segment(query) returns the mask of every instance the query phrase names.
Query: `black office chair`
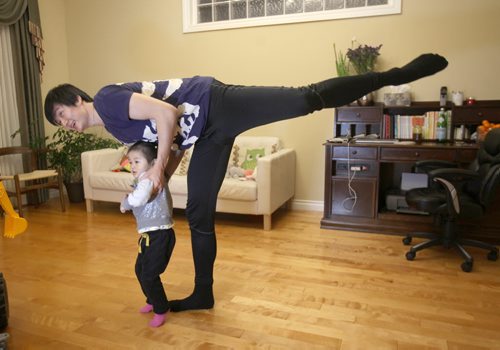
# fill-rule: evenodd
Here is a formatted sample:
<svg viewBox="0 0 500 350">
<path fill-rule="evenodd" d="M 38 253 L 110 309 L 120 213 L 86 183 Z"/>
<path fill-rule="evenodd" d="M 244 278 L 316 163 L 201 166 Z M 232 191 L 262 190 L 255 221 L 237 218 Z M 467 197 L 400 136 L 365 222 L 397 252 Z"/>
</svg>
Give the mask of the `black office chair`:
<svg viewBox="0 0 500 350">
<path fill-rule="evenodd" d="M 442 245 L 448 248 L 455 247 L 465 260 L 460 267 L 465 272 L 471 272 L 473 265 L 473 259 L 463 246 L 472 246 L 488 250 L 487 259 L 495 262 L 498 258 L 499 249 L 494 245 L 475 240 L 461 238 L 458 219 L 467 218 L 478 218 L 485 214 L 486 209 L 495 197 L 497 188 L 500 183 L 500 129 L 493 129 L 487 135 L 478 152 L 477 157 L 469 169 L 461 169 L 447 162 L 443 163 L 444 168 L 439 168 L 439 161 L 423 161 L 416 164 L 417 171 L 428 170 L 429 180 L 429 187 L 409 190 L 406 194 L 406 200 L 409 206 L 425 212 L 433 214 L 442 227 L 442 233 L 438 234 L 422 232 L 411 233 L 402 240 L 405 245 L 410 245 L 413 237 L 420 237 L 429 238 L 430 240 L 412 246 L 406 255 L 407 260 L 414 260 L 417 251 L 438 245 Z"/>
</svg>

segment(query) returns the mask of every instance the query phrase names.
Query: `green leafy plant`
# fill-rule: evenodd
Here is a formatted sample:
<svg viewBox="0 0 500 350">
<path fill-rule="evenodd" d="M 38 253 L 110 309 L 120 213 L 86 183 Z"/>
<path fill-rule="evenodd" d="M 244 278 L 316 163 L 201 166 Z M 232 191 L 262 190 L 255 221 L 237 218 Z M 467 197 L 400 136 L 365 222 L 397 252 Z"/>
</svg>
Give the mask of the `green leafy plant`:
<svg viewBox="0 0 500 350">
<path fill-rule="evenodd" d="M 363 74 L 374 71 L 378 56 L 380 55 L 380 49 L 382 46 L 382 44 L 377 46 L 359 45 L 355 48 L 348 48 L 346 55 L 349 61 L 352 65 L 357 74 Z M 354 45 L 355 40 L 351 41 Z"/>
<path fill-rule="evenodd" d="M 349 75 L 350 68 L 349 65 L 349 61 L 346 55 L 342 53 L 343 52 L 339 50 L 337 53 L 336 46 L 334 43 L 335 62 L 337 75 L 338 77 L 347 76 Z"/>
<path fill-rule="evenodd" d="M 81 153 L 87 151 L 108 148 L 117 148 L 122 145 L 115 140 L 103 138 L 93 134 L 87 133 L 80 133 L 59 128 L 52 136 L 51 141 L 47 145 L 47 159 L 51 166 L 62 170 L 64 181 L 66 183 L 82 182 Z"/>
</svg>

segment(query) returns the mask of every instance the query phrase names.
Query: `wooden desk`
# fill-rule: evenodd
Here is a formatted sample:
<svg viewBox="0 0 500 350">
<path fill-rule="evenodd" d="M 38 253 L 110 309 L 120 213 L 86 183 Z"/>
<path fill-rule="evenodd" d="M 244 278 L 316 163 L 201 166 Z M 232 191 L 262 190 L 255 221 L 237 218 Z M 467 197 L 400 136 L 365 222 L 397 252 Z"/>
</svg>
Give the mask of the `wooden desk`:
<svg viewBox="0 0 500 350">
<path fill-rule="evenodd" d="M 324 215 L 321 221 L 322 228 L 404 235 L 412 231 L 438 231 L 439 227 L 433 224 L 433 217 L 428 215 L 404 214 L 388 211 L 385 204 L 387 191 L 400 187 L 402 172 L 412 172 L 412 166 L 416 160 L 435 159 L 459 162 L 464 168 L 475 159 L 478 148 L 477 144 L 445 144 L 425 143 L 421 145 L 379 144 L 343 144 L 326 142 L 325 147 L 325 178 Z M 489 214 L 487 220 L 483 218 L 474 222 L 470 221 L 462 223 L 464 235 L 496 243 L 500 242 L 500 215 L 494 215 L 494 221 Z M 347 171 L 355 168 L 362 169 L 353 176 L 353 171 Z M 500 205 L 492 204 L 491 208 L 500 208 Z M 357 198 L 353 199 L 355 193 Z"/>
</svg>

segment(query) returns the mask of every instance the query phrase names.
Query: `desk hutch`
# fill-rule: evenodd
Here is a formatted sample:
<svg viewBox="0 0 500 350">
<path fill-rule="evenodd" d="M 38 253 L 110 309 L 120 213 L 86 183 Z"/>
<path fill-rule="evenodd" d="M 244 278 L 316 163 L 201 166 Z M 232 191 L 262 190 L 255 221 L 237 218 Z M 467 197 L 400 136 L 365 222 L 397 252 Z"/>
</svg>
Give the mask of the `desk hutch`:
<svg viewBox="0 0 500 350">
<path fill-rule="evenodd" d="M 320 224 L 322 228 L 338 229 L 379 233 L 403 235 L 411 231 L 431 231 L 437 229 L 433 223 L 433 217 L 428 215 L 405 214 L 387 210 L 385 203 L 387 192 L 400 186 L 402 172 L 411 172 L 414 161 L 428 159 L 438 159 L 456 162 L 465 167 L 475 159 L 479 144 L 467 139 L 459 142 L 451 139 L 446 143 L 437 143 L 433 140 L 426 140 L 420 144 L 384 144 L 380 143 L 366 144 L 325 142 L 325 175 L 324 214 Z M 383 116 L 387 114 L 416 115 L 440 109 L 438 102 L 417 102 L 408 107 L 385 107 L 379 104 L 366 107 L 340 107 L 335 110 L 334 136 L 338 137 L 347 132 L 352 135 L 362 133 L 383 135 Z M 500 122 L 500 101 L 479 101 L 474 105 L 456 107 L 450 105 L 446 108 L 452 111 L 452 126 L 463 126 L 473 132 L 484 118 L 496 123 Z M 492 220 L 471 221 L 462 223 L 468 236 L 491 241 L 500 242 L 500 195 L 499 200 L 491 207 L 498 208 L 497 213 L 490 216 Z M 362 169 L 352 179 L 352 168 Z M 354 200 L 353 189 L 358 197 Z"/>
</svg>

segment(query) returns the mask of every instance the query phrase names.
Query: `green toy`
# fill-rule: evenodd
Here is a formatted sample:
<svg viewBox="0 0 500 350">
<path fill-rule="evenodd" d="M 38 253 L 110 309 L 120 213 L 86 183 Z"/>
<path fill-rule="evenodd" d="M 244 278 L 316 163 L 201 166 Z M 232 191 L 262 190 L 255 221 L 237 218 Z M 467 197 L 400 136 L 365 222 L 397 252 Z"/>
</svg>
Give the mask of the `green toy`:
<svg viewBox="0 0 500 350">
<path fill-rule="evenodd" d="M 256 149 L 250 149 L 246 151 L 246 154 L 245 159 L 242 163 L 240 167 L 246 170 L 253 170 L 256 168 L 258 159 L 264 156 L 265 156 L 265 149 L 263 148 L 260 148 Z"/>
</svg>

